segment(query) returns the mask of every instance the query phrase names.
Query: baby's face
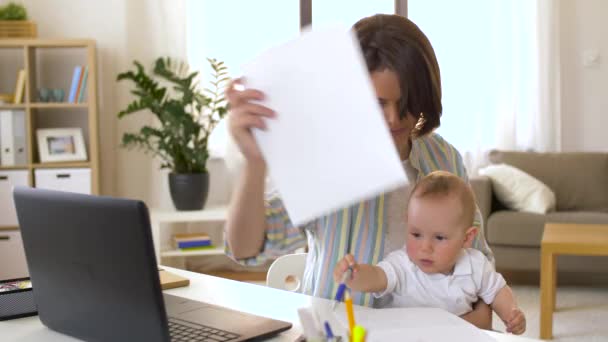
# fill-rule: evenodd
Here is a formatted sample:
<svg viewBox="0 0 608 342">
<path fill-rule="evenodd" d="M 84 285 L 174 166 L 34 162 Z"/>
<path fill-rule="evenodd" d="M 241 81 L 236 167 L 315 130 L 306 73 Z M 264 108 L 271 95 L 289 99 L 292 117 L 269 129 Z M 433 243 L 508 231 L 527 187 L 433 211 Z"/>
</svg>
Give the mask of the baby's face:
<svg viewBox="0 0 608 342">
<path fill-rule="evenodd" d="M 424 273 L 437 273 L 450 274 L 461 250 L 464 246 L 466 231 L 468 227 L 464 226 L 462 220 L 462 207 L 457 197 L 451 196 L 431 196 L 422 198 L 412 197 L 408 206 L 407 223 L 408 228 L 406 240 L 407 255 Z"/>
</svg>

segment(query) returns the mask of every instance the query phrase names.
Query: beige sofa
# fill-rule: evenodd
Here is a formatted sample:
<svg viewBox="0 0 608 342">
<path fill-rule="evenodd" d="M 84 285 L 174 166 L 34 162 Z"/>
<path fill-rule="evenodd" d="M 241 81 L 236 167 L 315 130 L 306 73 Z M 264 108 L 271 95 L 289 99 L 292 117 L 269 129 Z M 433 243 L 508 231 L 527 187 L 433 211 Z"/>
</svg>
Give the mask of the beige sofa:
<svg viewBox="0 0 608 342">
<path fill-rule="evenodd" d="M 486 238 L 495 254 L 497 270 L 540 270 L 540 244 L 545 222 L 582 223 L 608 224 L 608 153 L 544 153 L 522 152 L 490 151 L 489 158 L 492 164 L 504 163 L 520 169 L 546 184 L 556 194 L 556 211 L 544 214 L 510 211 L 502 205 L 493 194 L 491 180 L 484 176 L 472 177 L 471 183 L 484 219 Z M 558 267 L 560 272 L 601 272 L 608 275 L 608 257 L 559 256 Z"/>
</svg>

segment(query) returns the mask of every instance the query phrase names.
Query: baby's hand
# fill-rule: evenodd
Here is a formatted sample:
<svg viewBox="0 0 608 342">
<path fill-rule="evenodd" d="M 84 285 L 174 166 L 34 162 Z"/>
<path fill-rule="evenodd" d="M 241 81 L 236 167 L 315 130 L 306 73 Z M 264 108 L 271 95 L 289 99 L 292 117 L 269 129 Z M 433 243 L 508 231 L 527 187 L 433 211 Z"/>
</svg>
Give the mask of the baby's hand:
<svg viewBox="0 0 608 342">
<path fill-rule="evenodd" d="M 525 332 L 526 326 L 526 320 L 523 312 L 518 308 L 513 308 L 509 319 L 505 323 L 507 328 L 507 332 L 519 335 Z"/>
<path fill-rule="evenodd" d="M 347 271 L 350 266 L 352 269 L 351 280 L 354 275 L 357 271 L 358 266 L 355 260 L 353 255 L 348 254 L 338 262 L 334 269 L 334 280 L 338 283 L 342 282 L 343 275 Z M 350 279 L 347 279 L 347 284 L 348 282 Z"/>
</svg>

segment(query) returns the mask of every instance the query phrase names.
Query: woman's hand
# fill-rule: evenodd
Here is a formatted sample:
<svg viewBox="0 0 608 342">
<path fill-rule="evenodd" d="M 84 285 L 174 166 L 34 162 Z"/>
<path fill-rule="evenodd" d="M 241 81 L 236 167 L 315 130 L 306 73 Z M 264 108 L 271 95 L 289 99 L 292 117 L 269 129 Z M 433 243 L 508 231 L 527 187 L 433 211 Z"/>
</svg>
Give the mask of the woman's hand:
<svg viewBox="0 0 608 342">
<path fill-rule="evenodd" d="M 359 266 L 356 262 L 353 255 L 348 254 L 340 260 L 334 269 L 334 279 L 337 283 L 341 283 L 343 276 L 347 271 L 350 267 L 352 269 L 352 273 L 350 278 L 346 280 L 347 285 L 349 285 L 349 281 L 353 278 L 355 274 L 358 270 Z"/>
<path fill-rule="evenodd" d="M 263 118 L 273 118 L 276 116 L 273 110 L 253 102 L 257 101 L 264 99 L 264 94 L 257 90 L 253 89 L 238 89 L 243 88 L 242 79 L 236 79 L 230 83 L 226 91 L 226 95 L 229 105 L 230 111 L 228 116 L 229 122 L 229 130 L 240 150 L 243 154 L 246 160 L 250 162 L 256 162 L 263 161 L 259 148 L 251 132 L 251 128 L 254 127 L 264 130 L 267 128 Z"/>
</svg>

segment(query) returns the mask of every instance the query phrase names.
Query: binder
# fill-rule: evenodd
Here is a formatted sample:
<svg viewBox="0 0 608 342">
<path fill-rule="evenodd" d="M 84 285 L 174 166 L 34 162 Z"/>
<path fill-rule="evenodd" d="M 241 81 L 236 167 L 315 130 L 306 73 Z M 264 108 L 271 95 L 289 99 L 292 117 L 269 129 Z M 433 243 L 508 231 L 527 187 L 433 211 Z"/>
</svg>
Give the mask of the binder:
<svg viewBox="0 0 608 342">
<path fill-rule="evenodd" d="M 21 110 L 2 110 L 0 113 L 0 145 L 1 165 L 6 166 L 23 165 L 27 165 L 27 145 L 25 119 L 25 111 Z"/>
</svg>

